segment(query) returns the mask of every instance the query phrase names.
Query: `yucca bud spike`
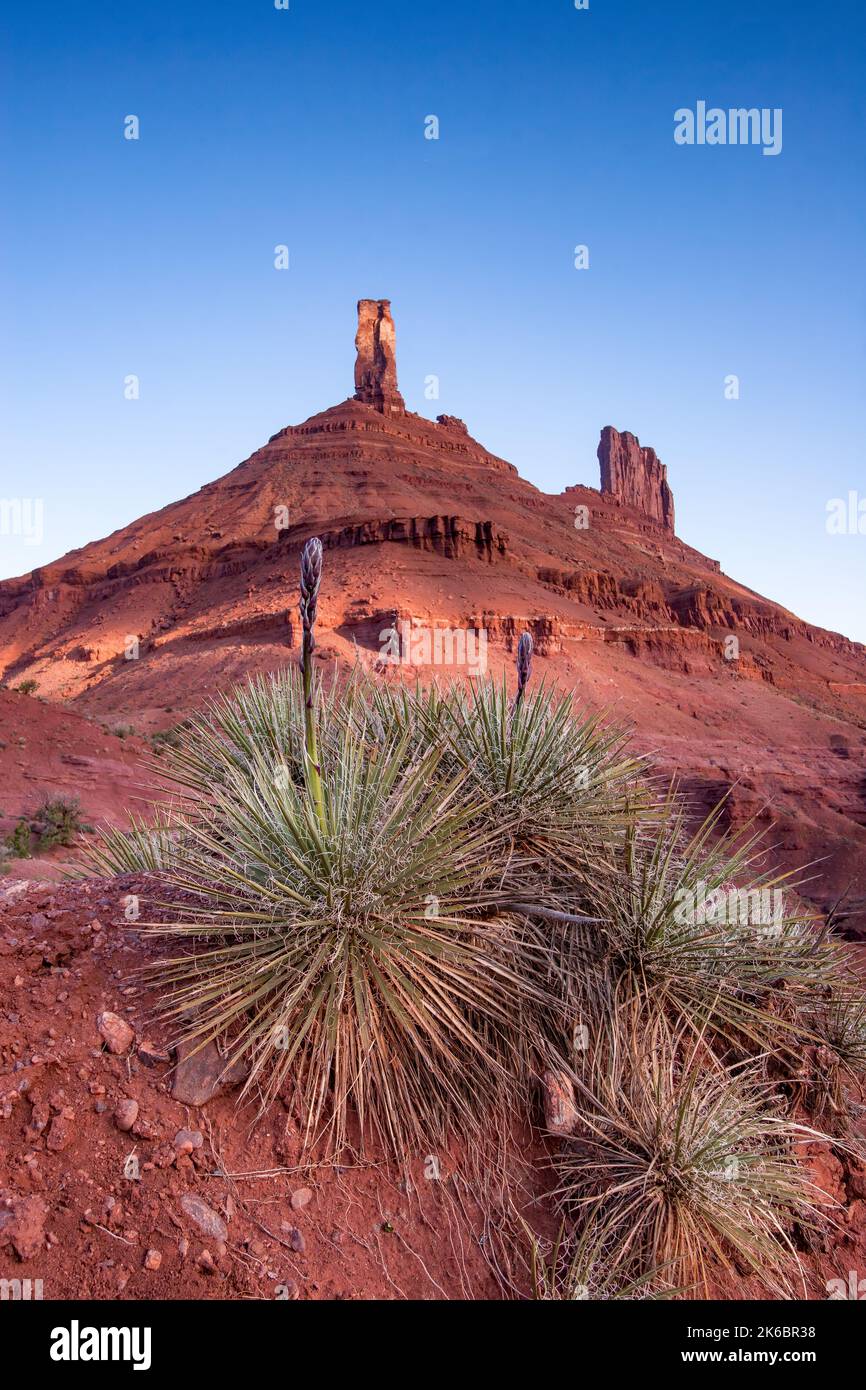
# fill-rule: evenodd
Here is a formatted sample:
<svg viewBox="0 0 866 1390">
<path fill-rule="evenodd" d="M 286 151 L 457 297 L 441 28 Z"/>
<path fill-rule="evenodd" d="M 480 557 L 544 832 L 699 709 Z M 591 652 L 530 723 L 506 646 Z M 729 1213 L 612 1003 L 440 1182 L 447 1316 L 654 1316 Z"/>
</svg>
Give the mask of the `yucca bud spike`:
<svg viewBox="0 0 866 1390">
<path fill-rule="evenodd" d="M 311 538 L 306 543 L 302 552 L 300 576 L 300 612 L 303 635 L 303 648 L 304 658 L 313 651 L 315 646 L 314 627 L 316 619 L 318 598 L 322 575 L 323 559 L 323 549 L 321 541 L 317 538 Z"/>
<path fill-rule="evenodd" d="M 300 613 L 303 635 L 301 663 L 305 706 L 305 748 L 307 785 L 321 826 L 325 828 L 324 800 L 319 759 L 316 723 L 314 676 L 312 666 L 312 655 L 315 645 L 314 630 L 323 565 L 323 547 L 319 538 L 311 538 L 306 543 L 302 553 L 300 571 Z"/>
<path fill-rule="evenodd" d="M 517 656 L 517 669 L 518 683 L 515 704 L 519 703 L 522 698 L 524 690 L 530 678 L 532 665 L 533 641 L 530 631 L 524 631 L 521 635 L 518 643 Z"/>
</svg>

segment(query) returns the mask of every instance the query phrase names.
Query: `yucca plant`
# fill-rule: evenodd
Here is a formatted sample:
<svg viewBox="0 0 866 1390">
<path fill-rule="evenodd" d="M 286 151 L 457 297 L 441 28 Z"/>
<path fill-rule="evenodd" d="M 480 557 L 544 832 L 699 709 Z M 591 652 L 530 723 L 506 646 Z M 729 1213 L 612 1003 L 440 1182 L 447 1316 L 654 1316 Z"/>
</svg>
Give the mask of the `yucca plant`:
<svg viewBox="0 0 866 1390">
<path fill-rule="evenodd" d="M 545 1243 L 523 1222 L 530 1244 L 530 1273 L 532 1298 L 537 1301 L 659 1301 L 673 1298 L 683 1291 L 663 1285 L 667 1271 L 654 1269 L 630 1276 L 617 1269 L 614 1259 L 615 1251 L 608 1248 L 592 1223 L 588 1222 L 575 1233 L 563 1221 L 553 1242 Z"/>
<path fill-rule="evenodd" d="M 153 808 L 151 821 L 147 822 L 133 813 L 129 815 L 129 828 L 125 830 L 109 825 L 97 827 L 93 840 L 81 849 L 72 877 L 84 877 L 95 874 L 107 876 L 122 875 L 133 873 L 154 874 L 170 871 L 173 866 L 178 840 L 182 833 L 182 823 L 171 812 L 157 805 Z"/>
<path fill-rule="evenodd" d="M 170 878 L 191 903 L 180 922 L 150 929 L 184 939 L 191 949 L 160 963 L 156 975 L 169 990 L 166 1008 L 188 1039 L 227 1037 L 232 1057 L 249 1062 L 248 1088 L 258 1088 L 265 1103 L 290 1080 L 310 1140 L 325 1129 L 338 1147 L 350 1132 L 350 1111 L 356 1112 L 362 1135 L 372 1134 L 393 1153 L 444 1140 L 449 1133 L 474 1133 L 506 1109 L 528 1104 L 529 1059 L 548 1002 L 542 985 L 543 942 L 522 917 L 497 913 L 483 885 L 493 877 L 480 793 L 467 794 L 467 774 L 441 775 L 441 750 L 412 751 L 408 730 L 385 731 L 374 748 L 345 720 L 319 739 L 319 694 L 308 663 L 313 643 L 305 643 L 301 685 L 280 684 L 277 695 L 288 702 L 290 726 L 275 748 L 271 698 L 260 688 L 212 712 L 191 731 L 192 750 L 178 759 L 195 812 L 186 823 Z M 314 596 L 316 583 L 305 551 L 303 593 Z M 250 728 L 250 707 L 261 721 Z"/>
<path fill-rule="evenodd" d="M 835 1132 L 852 1137 L 852 1119 L 863 1112 L 863 1081 L 866 1074 L 866 997 L 859 982 L 852 976 L 828 989 L 825 997 L 800 1010 L 796 1016 L 803 1029 L 795 1055 L 777 1059 L 777 1070 L 791 1086 L 795 1100 Z M 862 1151 L 862 1139 L 858 1139 L 857 1146 Z"/>
<path fill-rule="evenodd" d="M 579 1223 L 589 1223 L 606 1253 L 608 1277 L 620 1281 L 643 1278 L 649 1270 L 665 1271 L 660 1285 L 678 1285 L 706 1297 L 713 1284 L 750 1273 L 778 1295 L 787 1296 L 799 1263 L 793 1229 L 812 1226 L 824 1217 L 830 1198 L 811 1184 L 797 1155 L 797 1146 L 824 1138 L 816 1130 L 788 1122 L 756 1070 L 722 1067 L 699 1037 L 671 1029 L 661 1014 L 630 1006 L 609 1020 L 583 1075 L 575 1078 L 581 1102 L 581 1125 L 578 1134 L 565 1141 L 556 1161 L 559 1176 L 558 1197 L 565 1212 Z"/>
<path fill-rule="evenodd" d="M 194 1018 L 185 1035 L 205 1039 L 229 1032 L 233 1056 L 250 1060 L 250 1085 L 260 1083 L 267 1100 L 291 1077 L 311 1138 L 328 1117 L 338 1146 L 346 1137 L 349 1104 L 391 1151 L 441 1140 L 450 1129 L 465 1133 L 497 1112 L 509 1091 L 514 1105 L 526 1086 L 522 1061 L 534 1006 L 542 1006 L 537 943 L 520 922 L 482 919 L 477 884 L 489 875 L 484 838 L 471 830 L 472 808 L 463 803 L 461 782 L 443 788 L 435 776 L 435 752 L 407 770 L 401 741 L 371 761 L 361 746 L 347 738 L 332 759 L 323 758 L 323 823 L 303 788 L 262 762 L 252 775 L 229 764 L 180 851 L 171 879 L 195 900 L 183 923 L 153 929 L 189 939 L 194 950 L 157 967 L 160 979 L 173 988 L 168 1012 L 176 1018 Z"/>
<path fill-rule="evenodd" d="M 623 997 L 652 998 L 676 1018 L 730 1046 L 752 1050 L 795 1045 L 799 1029 L 793 1020 L 798 1007 L 810 1008 L 846 970 L 838 943 L 821 933 L 811 916 L 789 906 L 783 885 L 789 886 L 789 876 L 756 873 L 761 839 L 756 834 L 732 838 L 719 834 L 720 808 L 692 835 L 687 834 L 684 805 L 671 793 L 659 826 L 649 830 L 640 819 L 627 824 L 621 841 L 612 843 L 610 870 L 594 881 L 592 906 L 602 925 L 574 932 L 570 941 L 571 956 L 562 969 L 578 979 L 581 1001 L 596 1016 L 605 1016 Z M 736 887 L 745 877 L 749 889 Z"/>
<path fill-rule="evenodd" d="M 516 845 L 569 872 L 586 861 L 597 827 L 606 828 L 615 817 L 625 819 L 624 791 L 632 788 L 642 762 L 625 753 L 623 735 L 606 727 L 601 717 L 580 715 L 570 694 L 558 694 L 542 685 L 532 692 L 522 689 L 519 701 L 510 702 L 505 681 L 475 683 L 467 698 L 460 691 L 447 703 L 446 716 L 450 721 L 450 744 L 458 763 L 466 769 L 471 784 L 484 788 L 491 801 L 491 811 Z"/>
</svg>

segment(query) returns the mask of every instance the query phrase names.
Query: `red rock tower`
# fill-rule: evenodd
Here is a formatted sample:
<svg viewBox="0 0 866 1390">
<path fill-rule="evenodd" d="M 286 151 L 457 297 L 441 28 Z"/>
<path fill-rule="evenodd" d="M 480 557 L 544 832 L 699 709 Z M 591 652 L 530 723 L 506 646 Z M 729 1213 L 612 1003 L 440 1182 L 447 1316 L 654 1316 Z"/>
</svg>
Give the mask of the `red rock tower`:
<svg viewBox="0 0 866 1390">
<path fill-rule="evenodd" d="M 363 299 L 358 302 L 358 327 L 356 337 L 355 398 L 386 415 L 405 414 L 405 403 L 398 388 L 395 351 L 395 332 L 389 300 L 375 300 Z"/>
<path fill-rule="evenodd" d="M 674 498 L 667 479 L 667 471 L 652 448 L 641 446 L 638 438 L 629 432 L 620 432 L 609 425 L 602 430 L 597 456 L 600 466 L 602 493 L 610 494 L 657 522 L 673 535 L 674 529 Z"/>
</svg>

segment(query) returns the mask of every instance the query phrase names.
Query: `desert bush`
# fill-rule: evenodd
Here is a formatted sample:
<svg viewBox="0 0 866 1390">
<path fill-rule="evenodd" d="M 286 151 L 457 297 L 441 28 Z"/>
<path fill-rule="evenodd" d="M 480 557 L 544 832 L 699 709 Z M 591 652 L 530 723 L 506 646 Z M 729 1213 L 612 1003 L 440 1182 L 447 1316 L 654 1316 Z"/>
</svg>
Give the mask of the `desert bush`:
<svg viewBox="0 0 866 1390">
<path fill-rule="evenodd" d="M 799 1266 L 792 1231 L 818 1222 L 829 1199 L 811 1184 L 797 1154 L 797 1145 L 823 1138 L 817 1131 L 786 1119 L 772 1092 L 756 1069 L 723 1067 L 691 1033 L 673 1031 L 659 1012 L 650 1018 L 643 1008 L 627 1007 L 611 1018 L 591 1057 L 588 1080 L 576 1081 L 583 1103 L 579 1132 L 565 1142 L 556 1160 L 559 1177 L 558 1196 L 565 1212 L 591 1228 L 604 1250 L 609 1278 L 628 1282 L 656 1270 L 655 1283 L 678 1285 L 702 1296 L 724 1275 L 739 1280 L 745 1269 L 779 1296 L 789 1296 L 791 1275 Z"/>
<path fill-rule="evenodd" d="M 33 679 L 28 679 L 13 688 L 24 695 L 30 695 L 38 689 L 38 682 Z"/>
<path fill-rule="evenodd" d="M 291 1077 L 310 1135 L 318 1130 L 328 1110 L 335 1143 L 345 1141 L 349 1104 L 392 1152 L 440 1141 L 451 1131 L 469 1133 L 504 1109 L 527 1103 L 520 1059 L 534 1006 L 544 999 L 536 982 L 539 941 L 519 923 L 483 921 L 476 884 L 488 875 L 485 840 L 470 830 L 472 807 L 464 804 L 460 781 L 444 788 L 434 778 L 434 753 L 407 769 L 401 740 L 372 760 L 347 737 L 336 752 L 322 755 L 323 818 L 311 811 L 309 797 L 291 778 L 275 779 L 270 762 L 239 770 L 230 754 L 178 857 L 171 879 L 199 902 L 172 931 L 195 942 L 192 953 L 159 966 L 160 978 L 173 986 L 173 1014 L 195 1014 L 194 1037 L 210 1037 L 232 1029 L 236 1055 L 246 1055 L 268 1098 Z"/>
<path fill-rule="evenodd" d="M 11 858 L 30 858 L 32 849 L 32 834 L 28 819 L 20 818 L 12 831 L 6 837 L 5 844 Z"/>
<path fill-rule="evenodd" d="M 802 1030 L 792 1056 L 789 1050 L 774 1056 L 774 1073 L 784 1080 L 795 1104 L 803 1107 L 833 1133 L 852 1138 L 853 1122 L 862 1116 L 864 1108 L 862 1102 L 863 1080 L 866 1075 L 866 1002 L 860 982 L 853 976 L 847 977 L 841 975 L 824 996 L 798 1011 L 795 1017 Z"/>
<path fill-rule="evenodd" d="M 714 812 L 694 834 L 687 834 L 684 807 L 672 794 L 658 826 L 649 829 L 639 817 L 628 823 L 621 839 L 610 841 L 611 857 L 606 870 L 594 880 L 591 902 L 600 925 L 575 929 L 569 940 L 563 975 L 574 982 L 582 1010 L 599 1019 L 609 1016 L 624 998 L 650 999 L 671 1017 L 713 1037 L 717 1046 L 735 1048 L 740 1056 L 765 1048 L 797 1047 L 800 1011 L 807 1015 L 846 972 L 843 950 L 807 914 L 789 906 L 783 886 L 788 878 L 755 872 L 761 842 L 756 835 L 733 837 L 718 834 L 719 811 Z M 736 887 L 746 877 L 748 888 Z"/>
<path fill-rule="evenodd" d="M 553 1242 L 543 1242 L 523 1220 L 522 1225 L 529 1244 L 530 1288 L 534 1301 L 658 1301 L 675 1297 L 682 1291 L 669 1283 L 665 1284 L 666 1270 L 651 1267 L 631 1277 L 616 1266 L 615 1253 L 591 1223 L 585 1223 L 575 1231 L 563 1220 Z"/>
<path fill-rule="evenodd" d="M 160 754 L 166 747 L 179 748 L 182 742 L 180 734 L 181 726 L 175 726 L 167 729 L 158 731 L 150 736 L 150 743 L 155 753 Z"/>
<path fill-rule="evenodd" d="M 59 795 L 44 799 L 36 811 L 32 821 L 39 827 L 39 850 L 60 846 L 68 847 L 72 845 L 77 835 L 85 828 L 82 821 L 81 809 L 78 797 L 69 797 Z"/>
</svg>

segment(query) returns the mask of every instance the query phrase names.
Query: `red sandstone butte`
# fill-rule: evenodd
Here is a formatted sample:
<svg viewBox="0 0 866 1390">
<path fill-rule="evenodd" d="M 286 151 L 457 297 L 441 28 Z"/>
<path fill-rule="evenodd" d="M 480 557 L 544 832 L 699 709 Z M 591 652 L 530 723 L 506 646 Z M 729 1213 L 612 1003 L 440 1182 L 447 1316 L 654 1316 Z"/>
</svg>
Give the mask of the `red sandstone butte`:
<svg viewBox="0 0 866 1390">
<path fill-rule="evenodd" d="M 601 474 L 601 490 L 614 496 L 637 511 L 657 521 L 670 533 L 674 533 L 674 502 L 672 492 L 667 481 L 667 470 L 651 447 L 641 447 L 638 437 L 627 431 L 621 433 L 611 426 L 605 426 L 602 431 L 597 453 Z"/>
</svg>

